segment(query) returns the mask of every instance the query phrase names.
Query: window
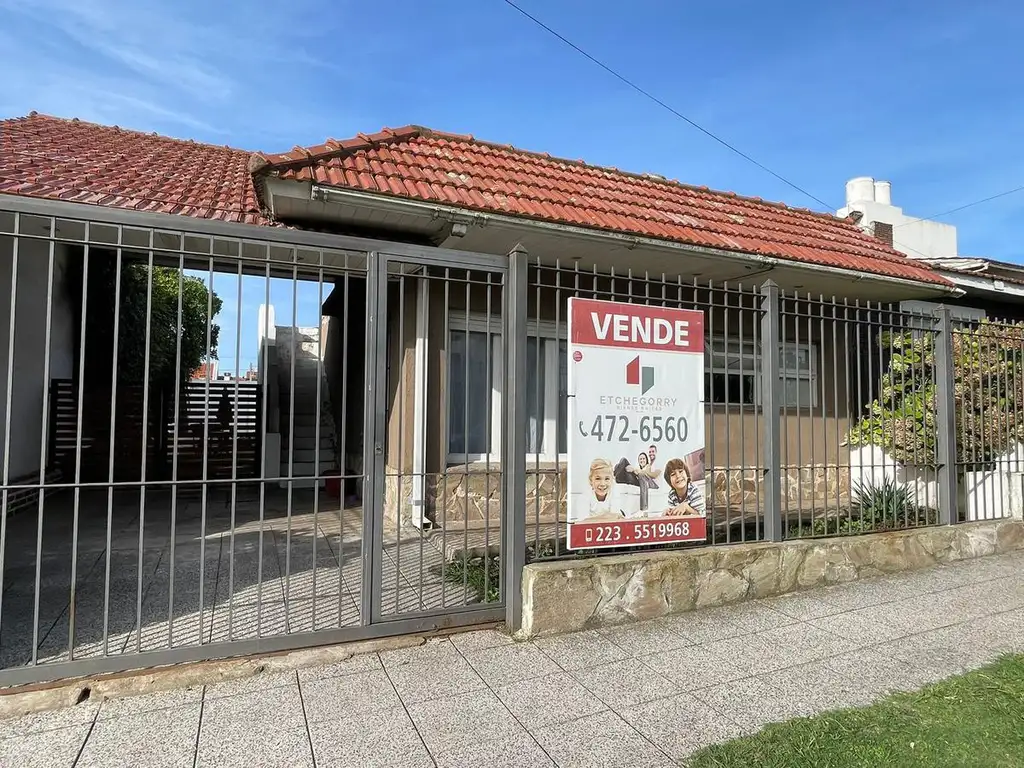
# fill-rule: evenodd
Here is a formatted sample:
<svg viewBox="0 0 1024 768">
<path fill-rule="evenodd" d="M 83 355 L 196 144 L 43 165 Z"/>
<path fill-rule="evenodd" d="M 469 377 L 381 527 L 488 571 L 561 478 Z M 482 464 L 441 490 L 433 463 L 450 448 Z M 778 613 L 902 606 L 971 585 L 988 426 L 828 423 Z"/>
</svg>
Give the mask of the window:
<svg viewBox="0 0 1024 768">
<path fill-rule="evenodd" d="M 719 338 L 712 338 L 707 346 L 705 392 L 706 401 L 710 403 L 736 405 L 759 405 L 761 401 L 759 377 L 761 363 L 759 350 L 753 341 Z M 782 406 L 787 407 L 814 407 L 817 403 L 816 370 L 816 358 L 812 344 L 786 344 L 781 347 L 780 378 L 782 382 Z"/>
<path fill-rule="evenodd" d="M 486 318 L 453 316 L 449 323 L 448 362 L 448 451 L 450 463 L 500 460 L 501 434 L 502 347 L 499 318 Z M 526 432 L 529 458 L 554 461 L 567 452 L 567 345 L 564 331 L 558 334 L 553 323 L 538 327 L 530 322 L 527 352 Z"/>
</svg>

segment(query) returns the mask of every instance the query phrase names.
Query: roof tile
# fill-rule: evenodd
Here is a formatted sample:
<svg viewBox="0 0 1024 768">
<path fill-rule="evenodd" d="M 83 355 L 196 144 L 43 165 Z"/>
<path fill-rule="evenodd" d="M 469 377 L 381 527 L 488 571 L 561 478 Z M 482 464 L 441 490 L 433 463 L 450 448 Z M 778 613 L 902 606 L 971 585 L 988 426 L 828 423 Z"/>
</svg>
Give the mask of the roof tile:
<svg viewBox="0 0 1024 768">
<path fill-rule="evenodd" d="M 257 224 L 273 224 L 261 211 L 248 165 L 252 152 L 203 144 L 79 121 L 34 114 L 26 117 L 0 121 L 0 192 L 140 210 L 187 210 L 196 217 Z M 304 149 L 300 157 L 308 157 Z"/>
<path fill-rule="evenodd" d="M 174 212 L 190 216 L 261 225 L 279 226 L 262 211 L 255 176 L 270 175 L 463 208 L 723 249 L 752 253 L 936 284 L 949 284 L 938 272 L 908 258 L 860 230 L 853 222 L 828 215 L 675 182 L 650 174 L 635 174 L 531 152 L 413 126 L 343 139 L 329 139 L 317 146 L 264 155 L 32 113 L 29 117 L 0 121 L 0 193 L 71 200 L 128 209 Z"/>
</svg>

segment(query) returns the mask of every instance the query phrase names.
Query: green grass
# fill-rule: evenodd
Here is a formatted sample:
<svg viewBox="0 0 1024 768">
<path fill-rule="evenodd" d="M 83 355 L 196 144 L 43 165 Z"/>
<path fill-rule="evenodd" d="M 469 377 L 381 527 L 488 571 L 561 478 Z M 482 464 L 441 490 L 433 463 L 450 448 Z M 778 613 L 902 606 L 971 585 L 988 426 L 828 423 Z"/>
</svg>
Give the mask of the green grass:
<svg viewBox="0 0 1024 768">
<path fill-rule="evenodd" d="M 934 684 L 918 692 L 895 695 L 866 708 L 843 710 L 769 726 L 758 734 L 711 747 L 694 754 L 686 764 L 694 768 L 746 768 L 750 766 L 769 768 L 835 768 L 866 767 L 964 768 L 968 766 L 1003 768 L 1024 766 L 1024 656 L 1008 656 L 987 667 Z"/>
</svg>

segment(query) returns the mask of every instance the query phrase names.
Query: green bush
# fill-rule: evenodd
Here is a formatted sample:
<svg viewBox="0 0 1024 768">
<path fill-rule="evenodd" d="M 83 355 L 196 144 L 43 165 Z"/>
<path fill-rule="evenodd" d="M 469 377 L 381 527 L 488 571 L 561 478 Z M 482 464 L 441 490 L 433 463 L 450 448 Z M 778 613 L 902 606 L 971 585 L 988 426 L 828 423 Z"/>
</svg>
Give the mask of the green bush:
<svg viewBox="0 0 1024 768">
<path fill-rule="evenodd" d="M 975 327 L 953 331 L 954 406 L 958 464 L 987 465 L 1019 442 L 1024 442 L 1024 324 L 1005 324 L 982 322 Z M 849 430 L 849 445 L 878 445 L 895 460 L 905 464 L 933 467 L 937 464 L 936 440 L 938 435 L 934 334 L 929 332 L 882 333 L 879 342 L 890 351 L 888 366 L 882 377 L 879 397 L 867 407 L 867 413 Z"/>
</svg>

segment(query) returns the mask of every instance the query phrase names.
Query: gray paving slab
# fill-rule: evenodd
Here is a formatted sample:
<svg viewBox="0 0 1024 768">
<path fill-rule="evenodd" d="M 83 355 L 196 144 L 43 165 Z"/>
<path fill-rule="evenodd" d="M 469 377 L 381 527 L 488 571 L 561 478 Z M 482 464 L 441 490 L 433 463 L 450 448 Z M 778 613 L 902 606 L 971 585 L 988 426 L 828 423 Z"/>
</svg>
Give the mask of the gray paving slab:
<svg viewBox="0 0 1024 768">
<path fill-rule="evenodd" d="M 489 768 L 553 768 L 554 763 L 532 735 L 522 732 L 513 736 L 486 740 L 434 753 L 433 758 L 438 768 L 463 768 L 467 766 L 485 766 Z"/>
<path fill-rule="evenodd" d="M 89 733 L 90 725 L 80 725 L 71 727 L 42 731 L 36 731 L 0 739 L 0 766 L 10 766 L 20 768 L 72 768 Z"/>
<path fill-rule="evenodd" d="M 526 732 L 494 693 L 488 690 L 482 690 L 409 705 L 407 709 L 417 729 L 431 753 L 441 753 L 463 748 L 481 741 L 524 736 Z"/>
<path fill-rule="evenodd" d="M 690 693 L 683 693 L 664 699 L 624 709 L 619 713 L 625 721 L 671 758 L 678 760 L 704 747 L 729 740 L 742 734 L 742 729 L 733 721 Z"/>
<path fill-rule="evenodd" d="M 495 689 L 495 693 L 518 721 L 528 729 L 533 729 L 575 720 L 604 711 L 608 706 L 568 674 L 563 671 L 543 678 L 525 680 L 503 687 Z"/>
<path fill-rule="evenodd" d="M 572 676 L 598 698 L 610 707 L 615 710 L 674 695 L 680 691 L 680 687 L 663 674 L 649 667 L 642 660 L 630 658 L 597 667 L 573 671 Z"/>
<path fill-rule="evenodd" d="M 541 746 L 560 768 L 606 768 L 611 765 L 620 768 L 660 768 L 674 765 L 670 758 L 614 712 L 604 712 L 583 719 L 539 729 L 533 734 Z"/>
<path fill-rule="evenodd" d="M 402 703 L 387 673 L 382 669 L 304 682 L 301 685 L 301 694 L 305 709 L 305 715 L 308 723 L 342 719 L 354 714 L 396 709 Z"/>
<path fill-rule="evenodd" d="M 559 671 L 559 667 L 534 644 L 512 644 L 495 647 L 466 654 L 466 658 L 488 685 L 495 687 L 506 685 L 522 680 L 541 677 Z"/>
<path fill-rule="evenodd" d="M 195 760 L 197 739 L 200 725 L 201 707 L 198 702 L 169 709 L 142 711 L 98 720 L 90 734 L 75 768 L 135 768 L 140 765 L 155 768 L 191 768 Z"/>
<path fill-rule="evenodd" d="M 539 648 L 561 668 L 570 671 L 609 663 L 628 657 L 627 652 L 614 643 L 599 631 L 590 630 L 537 640 L 534 644 Z"/>
<path fill-rule="evenodd" d="M 429 768 L 433 763 L 419 735 L 404 708 L 398 707 L 393 709 L 351 713 L 344 718 L 309 723 L 309 731 L 317 768 L 388 768 L 392 766 L 415 768 Z"/>
<path fill-rule="evenodd" d="M 631 656 L 642 656 L 660 651 L 666 651 L 694 643 L 689 637 L 675 628 L 675 623 L 660 619 L 648 621 L 644 621 L 601 630 L 601 634 Z"/>
</svg>

